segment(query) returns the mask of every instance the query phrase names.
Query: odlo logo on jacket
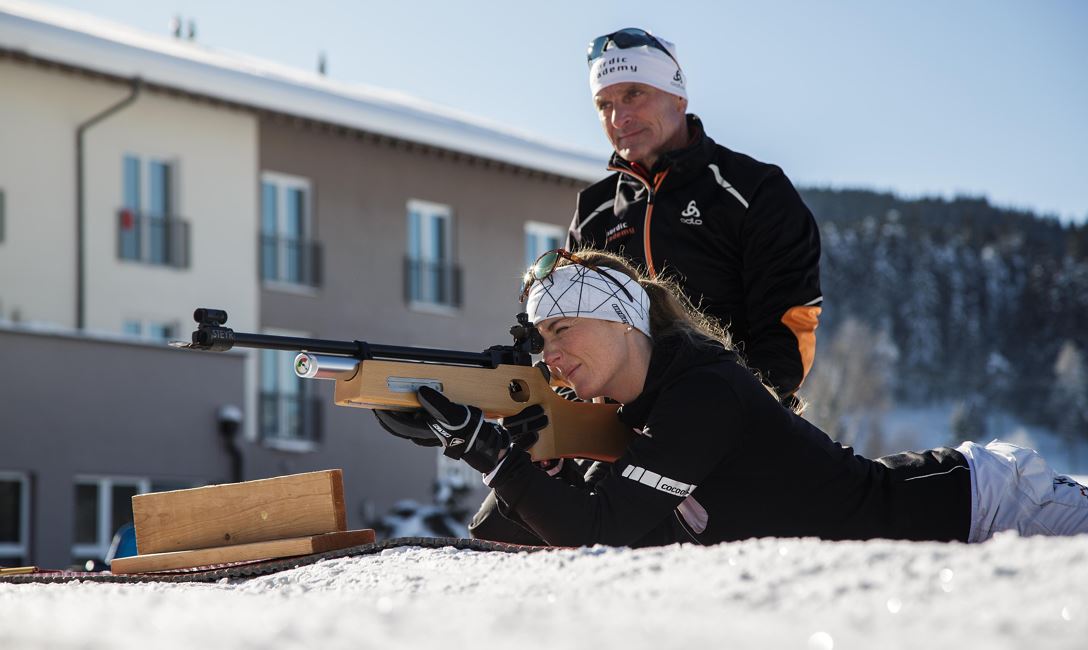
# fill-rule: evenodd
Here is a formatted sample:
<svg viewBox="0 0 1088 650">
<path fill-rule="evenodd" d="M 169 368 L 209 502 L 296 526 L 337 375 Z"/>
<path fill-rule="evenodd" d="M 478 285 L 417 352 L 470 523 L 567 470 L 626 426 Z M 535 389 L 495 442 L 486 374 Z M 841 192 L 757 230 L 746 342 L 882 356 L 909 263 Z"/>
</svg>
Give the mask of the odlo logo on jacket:
<svg viewBox="0 0 1088 650">
<path fill-rule="evenodd" d="M 680 222 L 688 225 L 702 225 L 701 214 L 696 204 L 695 200 L 691 200 L 686 208 L 681 213 Z"/>
</svg>

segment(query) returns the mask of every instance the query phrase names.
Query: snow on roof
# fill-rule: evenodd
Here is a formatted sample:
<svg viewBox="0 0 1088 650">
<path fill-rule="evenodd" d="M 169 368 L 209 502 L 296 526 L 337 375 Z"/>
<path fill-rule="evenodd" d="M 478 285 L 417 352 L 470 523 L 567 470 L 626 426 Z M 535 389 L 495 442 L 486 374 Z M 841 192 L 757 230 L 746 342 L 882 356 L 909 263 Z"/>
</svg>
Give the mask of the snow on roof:
<svg viewBox="0 0 1088 650">
<path fill-rule="evenodd" d="M 119 77 L 139 77 L 150 83 L 249 106 L 371 132 L 482 157 L 526 168 L 586 181 L 599 180 L 605 173 L 604 157 L 551 144 L 538 137 L 449 108 L 438 106 L 399 92 L 330 80 L 320 75 L 238 53 L 230 52 L 167 36 L 157 36 L 79 12 L 15 0 L 0 0 L 0 49 L 25 53 L 33 57 Z"/>
</svg>

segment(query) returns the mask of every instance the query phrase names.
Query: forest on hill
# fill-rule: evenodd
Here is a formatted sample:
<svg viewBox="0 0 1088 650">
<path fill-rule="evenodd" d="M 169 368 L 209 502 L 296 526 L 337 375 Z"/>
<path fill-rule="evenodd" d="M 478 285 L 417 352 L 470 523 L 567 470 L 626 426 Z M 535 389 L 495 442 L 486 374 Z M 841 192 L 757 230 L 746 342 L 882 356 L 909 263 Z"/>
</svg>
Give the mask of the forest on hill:
<svg viewBox="0 0 1088 650">
<path fill-rule="evenodd" d="M 812 404 L 811 418 L 832 431 L 843 428 L 842 418 L 886 410 L 890 404 L 919 404 L 952 399 L 964 404 L 957 427 L 976 434 L 988 408 L 998 406 L 1026 421 L 1051 428 L 1065 438 L 1088 440 L 1088 375 L 1084 360 L 1088 340 L 1088 225 L 1063 224 L 1054 218 L 990 205 L 985 199 L 972 197 L 907 199 L 867 190 L 806 189 L 801 193 L 818 220 L 822 243 L 821 282 L 824 298 L 815 367 L 801 392 Z"/>
</svg>

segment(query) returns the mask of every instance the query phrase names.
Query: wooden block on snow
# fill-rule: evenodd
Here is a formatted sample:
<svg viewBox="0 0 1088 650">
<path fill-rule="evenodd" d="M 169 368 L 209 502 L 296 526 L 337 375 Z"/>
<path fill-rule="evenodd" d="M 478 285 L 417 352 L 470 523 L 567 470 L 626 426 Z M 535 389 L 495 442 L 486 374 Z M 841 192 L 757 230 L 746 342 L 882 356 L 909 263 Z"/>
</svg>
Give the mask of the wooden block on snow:
<svg viewBox="0 0 1088 650">
<path fill-rule="evenodd" d="M 347 530 L 344 500 L 342 470 L 336 469 L 245 482 L 139 495 L 132 498 L 136 542 L 139 555 L 192 550 L 318 535 Z"/>
<path fill-rule="evenodd" d="M 150 554 L 115 559 L 111 564 L 111 573 L 118 574 L 143 573 L 183 569 L 237 562 L 264 560 L 326 552 L 375 542 L 375 532 L 371 529 L 328 533 L 319 535 L 186 551 Z"/>
</svg>

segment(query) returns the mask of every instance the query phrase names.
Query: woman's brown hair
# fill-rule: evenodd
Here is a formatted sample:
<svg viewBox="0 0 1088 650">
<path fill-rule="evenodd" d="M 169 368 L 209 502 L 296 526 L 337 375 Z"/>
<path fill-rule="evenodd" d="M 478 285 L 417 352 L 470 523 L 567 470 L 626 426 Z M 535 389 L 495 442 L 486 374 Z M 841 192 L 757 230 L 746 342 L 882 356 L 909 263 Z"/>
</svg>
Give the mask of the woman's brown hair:
<svg viewBox="0 0 1088 650">
<path fill-rule="evenodd" d="M 581 249 L 572 252 L 580 259 L 590 264 L 619 272 L 637 281 L 646 292 L 650 300 L 649 318 L 651 334 L 655 339 L 676 334 L 683 335 L 693 341 L 716 341 L 728 351 L 733 352 L 742 366 L 748 367 L 741 353 L 734 344 L 730 333 L 726 327 L 702 313 L 685 295 L 676 281 L 661 274 L 651 277 L 642 272 L 624 258 L 614 253 L 592 249 Z M 750 369 L 777 400 L 779 395 L 764 381 L 757 371 Z M 556 267 L 574 263 L 562 257 Z M 804 408 L 803 403 L 793 408 L 799 414 Z"/>
<path fill-rule="evenodd" d="M 637 281 L 651 299 L 649 316 L 651 333 L 654 338 L 676 333 L 716 340 L 728 350 L 735 351 L 730 333 L 723 327 L 700 312 L 685 295 L 674 280 L 658 275 L 652 278 L 641 272 L 627 260 L 614 253 L 592 249 L 580 249 L 572 253 L 589 264 L 620 272 Z M 557 268 L 573 263 L 564 257 L 557 264 Z"/>
</svg>

